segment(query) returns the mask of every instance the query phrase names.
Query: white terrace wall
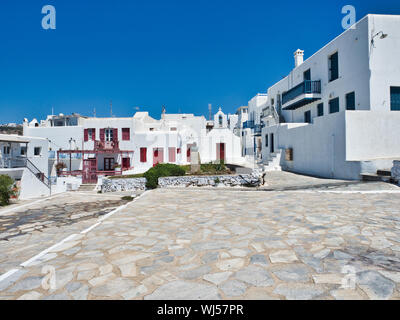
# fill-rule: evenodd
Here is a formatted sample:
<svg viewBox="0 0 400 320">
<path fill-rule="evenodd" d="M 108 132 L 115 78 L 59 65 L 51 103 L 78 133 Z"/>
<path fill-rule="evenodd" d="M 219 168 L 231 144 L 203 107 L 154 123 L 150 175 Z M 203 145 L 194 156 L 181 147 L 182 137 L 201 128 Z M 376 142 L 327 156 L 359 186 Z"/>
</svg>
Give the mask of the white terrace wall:
<svg viewBox="0 0 400 320">
<path fill-rule="evenodd" d="M 400 159 L 400 112 L 390 111 L 386 112 L 360 111 L 352 112 L 347 110 L 346 115 L 346 159 L 349 161 L 366 161 L 382 159 Z M 389 167 L 379 169 L 391 169 Z"/>
<path fill-rule="evenodd" d="M 279 149 L 293 148 L 293 161 L 286 161 L 284 155 L 281 160 L 281 164 L 284 169 L 296 172 L 329 178 L 344 179 L 359 179 L 360 169 L 360 164 L 357 162 L 346 161 L 345 136 L 345 116 L 346 112 L 338 112 L 340 113 L 331 114 L 321 118 L 316 118 L 312 124 L 300 123 L 295 123 L 283 124 L 279 126 L 267 127 L 263 129 L 263 145 L 265 145 L 265 138 L 266 134 L 274 133 L 275 137 L 275 152 Z M 268 153 L 264 151 L 267 148 L 263 148 L 264 153 L 262 157 L 267 157 Z"/>
</svg>

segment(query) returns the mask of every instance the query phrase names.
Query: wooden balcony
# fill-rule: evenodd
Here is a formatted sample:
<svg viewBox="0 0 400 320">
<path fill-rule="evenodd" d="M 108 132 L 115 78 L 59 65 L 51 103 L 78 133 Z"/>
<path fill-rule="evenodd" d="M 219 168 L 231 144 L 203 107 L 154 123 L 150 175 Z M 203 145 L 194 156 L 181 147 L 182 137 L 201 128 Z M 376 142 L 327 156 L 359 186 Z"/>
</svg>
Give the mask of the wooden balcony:
<svg viewBox="0 0 400 320">
<path fill-rule="evenodd" d="M 96 140 L 94 146 L 94 150 L 95 152 L 108 153 L 118 153 L 120 152 L 119 145 L 119 141 L 100 141 Z"/>
</svg>

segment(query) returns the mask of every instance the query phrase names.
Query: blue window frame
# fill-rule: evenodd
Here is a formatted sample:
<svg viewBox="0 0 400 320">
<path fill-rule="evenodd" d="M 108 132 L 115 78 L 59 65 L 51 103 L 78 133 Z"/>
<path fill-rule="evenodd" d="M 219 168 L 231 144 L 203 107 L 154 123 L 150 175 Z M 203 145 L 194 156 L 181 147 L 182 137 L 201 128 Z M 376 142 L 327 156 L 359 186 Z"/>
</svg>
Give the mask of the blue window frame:
<svg viewBox="0 0 400 320">
<path fill-rule="evenodd" d="M 391 104 L 391 111 L 400 111 L 400 87 L 392 87 L 390 88 Z"/>
<path fill-rule="evenodd" d="M 334 113 L 339 112 L 339 97 L 332 99 L 329 101 L 329 113 Z"/>
<path fill-rule="evenodd" d="M 333 81 L 339 78 L 339 60 L 338 51 L 330 56 L 329 57 L 329 81 Z"/>
<path fill-rule="evenodd" d="M 351 93 L 346 94 L 346 110 L 355 110 L 355 92 L 351 92 Z"/>
<path fill-rule="evenodd" d="M 317 113 L 318 117 L 320 117 L 324 115 L 324 105 L 325 104 L 321 103 L 317 105 Z"/>
</svg>

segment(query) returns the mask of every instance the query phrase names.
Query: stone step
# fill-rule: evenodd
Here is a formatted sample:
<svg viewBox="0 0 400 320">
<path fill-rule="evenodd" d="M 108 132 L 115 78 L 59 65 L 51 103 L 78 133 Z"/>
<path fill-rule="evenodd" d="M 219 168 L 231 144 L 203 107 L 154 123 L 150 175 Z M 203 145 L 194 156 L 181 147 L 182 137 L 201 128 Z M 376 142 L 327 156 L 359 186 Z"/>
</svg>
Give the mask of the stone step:
<svg viewBox="0 0 400 320">
<path fill-rule="evenodd" d="M 390 182 L 391 178 L 390 176 L 384 176 L 376 174 L 369 174 L 364 173 L 366 174 L 361 174 L 362 180 L 365 181 L 375 181 Z"/>
<path fill-rule="evenodd" d="M 96 186 L 96 184 L 83 184 L 79 187 L 78 191 L 94 191 L 94 190 Z"/>
<path fill-rule="evenodd" d="M 382 176 L 387 176 L 391 177 L 391 171 L 389 170 L 378 170 L 377 173 L 377 175 Z"/>
</svg>

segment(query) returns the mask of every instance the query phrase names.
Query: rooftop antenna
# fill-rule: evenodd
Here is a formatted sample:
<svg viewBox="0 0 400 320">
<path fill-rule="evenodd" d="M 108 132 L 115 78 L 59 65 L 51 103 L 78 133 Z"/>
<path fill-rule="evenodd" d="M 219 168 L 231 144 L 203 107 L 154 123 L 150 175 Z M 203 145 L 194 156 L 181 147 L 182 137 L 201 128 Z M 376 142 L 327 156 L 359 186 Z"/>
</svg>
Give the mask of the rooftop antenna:
<svg viewBox="0 0 400 320">
<path fill-rule="evenodd" d="M 96 116 L 96 108 L 94 106 L 93 115 L 95 118 Z"/>
<path fill-rule="evenodd" d="M 110 102 L 110 116 L 113 117 L 112 104 L 112 99 Z"/>
<path fill-rule="evenodd" d="M 211 122 L 212 118 L 212 104 L 208 104 L 209 115 L 209 119 Z"/>
<path fill-rule="evenodd" d="M 52 107 L 52 114 L 50 115 L 54 115 L 54 107 Z"/>
<path fill-rule="evenodd" d="M 166 113 L 166 108 L 163 104 L 162 109 L 162 117 L 163 119 Z"/>
</svg>

